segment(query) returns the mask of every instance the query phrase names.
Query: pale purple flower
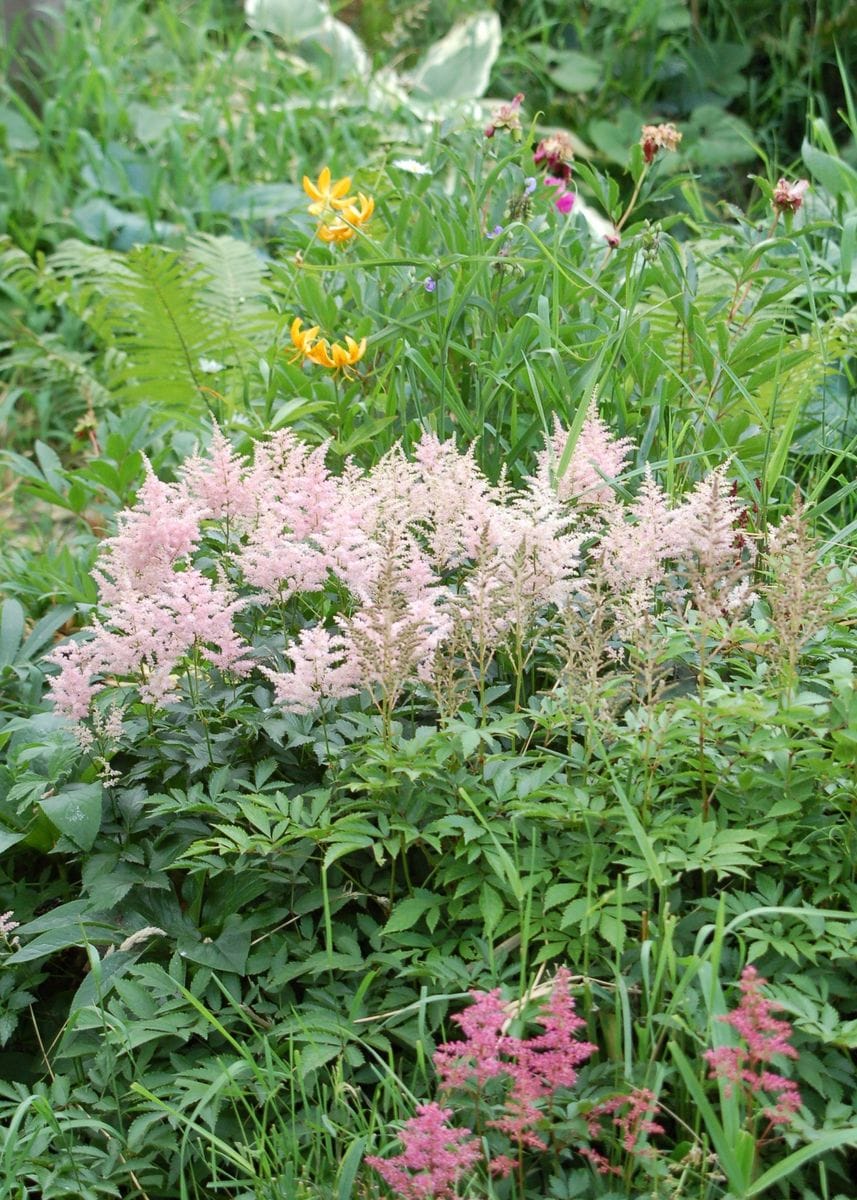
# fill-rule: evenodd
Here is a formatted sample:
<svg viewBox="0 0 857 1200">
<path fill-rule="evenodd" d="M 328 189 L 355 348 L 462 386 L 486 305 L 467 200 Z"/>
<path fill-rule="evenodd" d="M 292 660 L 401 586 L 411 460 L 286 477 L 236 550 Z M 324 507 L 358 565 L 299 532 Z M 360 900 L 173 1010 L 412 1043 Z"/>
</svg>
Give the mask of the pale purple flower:
<svg viewBox="0 0 857 1200">
<path fill-rule="evenodd" d="M 533 195 L 537 187 L 537 181 L 535 177 L 531 176 L 525 179 L 524 195 Z"/>
<path fill-rule="evenodd" d="M 429 276 L 424 281 L 423 285 L 426 292 L 431 293 L 435 292 L 437 285 L 437 281 L 433 277 Z"/>
<path fill-rule="evenodd" d="M 502 235 L 504 231 L 504 227 L 498 223 L 487 235 L 490 238 L 496 238 Z"/>
</svg>

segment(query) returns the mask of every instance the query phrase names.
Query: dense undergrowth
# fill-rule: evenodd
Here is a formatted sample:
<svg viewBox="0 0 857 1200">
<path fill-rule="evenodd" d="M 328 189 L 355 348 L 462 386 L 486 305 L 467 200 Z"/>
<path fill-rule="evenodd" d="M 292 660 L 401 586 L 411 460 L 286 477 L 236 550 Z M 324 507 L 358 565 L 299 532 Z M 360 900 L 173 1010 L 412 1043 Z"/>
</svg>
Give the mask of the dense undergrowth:
<svg viewBox="0 0 857 1200">
<path fill-rule="evenodd" d="M 572 18 L 547 5 L 505 4 L 494 14 L 436 4 L 327 10 L 272 1 L 234 6 L 75 3 L 56 51 L 43 50 L 1 95 L 0 304 L 4 494 L 0 632 L 0 1196 L 404 1198 L 847 1198 L 855 1168 L 857 856 L 854 527 L 855 129 L 841 8 L 779 5 L 775 25 L 739 6 L 668 3 L 586 5 Z"/>
</svg>

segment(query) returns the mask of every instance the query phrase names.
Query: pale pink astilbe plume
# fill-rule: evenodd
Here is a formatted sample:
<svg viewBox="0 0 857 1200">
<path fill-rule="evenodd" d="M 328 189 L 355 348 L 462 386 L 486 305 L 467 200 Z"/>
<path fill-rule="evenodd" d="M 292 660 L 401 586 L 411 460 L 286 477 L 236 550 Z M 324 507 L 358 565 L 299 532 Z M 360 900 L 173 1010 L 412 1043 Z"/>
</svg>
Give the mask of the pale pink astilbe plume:
<svg viewBox="0 0 857 1200">
<path fill-rule="evenodd" d="M 447 610 L 447 591 L 440 586 L 425 556 L 411 536 L 390 535 L 386 543 L 378 577 L 369 600 L 349 616 L 340 617 L 339 624 L 350 645 L 364 686 L 379 689 L 385 705 L 393 703 L 407 683 L 431 680 L 435 655 L 452 630 L 452 620 Z"/>
<path fill-rule="evenodd" d="M 189 557 L 199 543 L 201 510 L 191 502 L 181 485 L 164 483 L 155 477 L 150 465 L 146 462 L 146 477 L 139 490 L 135 506 L 119 514 L 117 534 L 103 542 L 97 579 L 102 585 L 102 596 L 110 603 L 109 577 L 122 578 L 123 588 L 134 587 L 144 594 L 157 587 L 161 580 L 171 573 L 175 564 Z M 106 595 L 104 577 L 108 577 Z"/>
<path fill-rule="evenodd" d="M 674 511 L 672 524 L 673 556 L 679 558 L 693 556 L 715 569 L 731 565 L 735 560 L 736 526 L 743 507 L 725 478 L 729 463 L 724 463 L 696 484 L 693 490 Z"/>
<path fill-rule="evenodd" d="M 74 722 L 84 721 L 89 714 L 91 703 L 99 688 L 94 679 L 99 669 L 98 650 L 89 642 L 74 642 L 59 647 L 44 657 L 45 661 L 60 667 L 59 673 L 50 680 L 49 696 L 57 712 Z"/>
<path fill-rule="evenodd" d="M 296 538 L 286 531 L 279 515 L 270 511 L 262 514 L 235 557 L 246 582 L 272 598 L 286 600 L 299 593 L 312 593 L 323 589 L 335 560 L 310 541 Z"/>
<path fill-rule="evenodd" d="M 235 555 L 236 563 L 248 583 L 270 597 L 284 600 L 297 593 L 318 591 L 323 587 L 335 562 L 329 548 L 341 523 L 335 518 L 341 502 L 340 484 L 330 473 L 325 462 L 326 446 L 311 449 L 301 443 L 291 431 L 280 431 L 256 447 L 254 462 L 246 477 L 246 492 L 255 497 L 258 516 Z"/>
<path fill-rule="evenodd" d="M 13 910 L 9 910 L 0 914 L 0 936 L 7 937 L 21 924 L 14 919 L 14 914 Z"/>
<path fill-rule="evenodd" d="M 673 511 L 670 529 L 674 555 L 687 576 L 694 605 L 703 616 L 714 618 L 730 613 L 735 614 L 755 599 L 742 565 L 742 550 L 748 551 L 746 539 L 738 536 L 738 525 L 744 509 L 726 478 L 728 462 L 717 468 L 697 484 L 691 493 Z"/>
<path fill-rule="evenodd" d="M 566 468 L 560 472 L 568 441 L 569 432 L 555 415 L 554 433 L 546 440 L 545 449 L 538 454 L 536 476 L 542 486 L 553 486 L 560 501 L 573 501 L 582 506 L 608 506 L 614 502 L 614 492 L 607 480 L 617 479 L 624 470 L 633 444 L 630 438 L 615 438 L 593 403 L 581 428 Z"/>
<path fill-rule="evenodd" d="M 297 641 L 285 651 L 294 666 L 291 672 L 279 672 L 263 667 L 262 672 L 275 684 L 275 702 L 288 710 L 298 712 L 315 712 L 329 699 L 340 699 L 356 694 L 360 686 L 360 671 L 349 643 L 341 634 L 317 626 L 302 631 Z"/>
<path fill-rule="evenodd" d="M 425 433 L 414 450 L 414 460 L 420 470 L 420 486 L 421 512 L 412 507 L 412 519 L 425 533 L 425 538 L 435 563 L 441 568 L 453 568 L 476 558 L 487 529 L 489 538 L 495 522 L 502 513 L 503 489 L 493 487 L 475 462 L 475 446 L 471 445 L 464 453 L 460 452 L 453 441 L 442 442 L 433 434 Z"/>
<path fill-rule="evenodd" d="M 635 499 L 628 509 L 617 506 L 609 514 L 605 531 L 601 537 L 595 555 L 601 563 L 607 580 L 616 592 L 635 589 L 641 585 L 650 590 L 664 579 L 666 561 L 675 555 L 675 544 L 671 529 L 672 515 L 666 494 L 647 465 L 642 484 Z"/>
<path fill-rule="evenodd" d="M 532 486 L 502 508 L 498 506 L 487 526 L 473 566 L 465 575 L 458 603 L 459 614 L 469 627 L 474 644 L 496 649 L 512 635 L 523 641 L 539 614 L 550 608 L 562 608 L 575 588 L 581 536 L 569 530 L 569 517 L 559 511 L 556 500 Z"/>
<path fill-rule="evenodd" d="M 787 1124 L 801 1107 L 801 1097 L 796 1082 L 766 1069 L 776 1056 L 796 1059 L 799 1055 L 790 1042 L 792 1031 L 789 1022 L 772 1017 L 772 1013 L 778 1006 L 762 994 L 766 982 L 751 964 L 743 969 L 739 986 L 742 996 L 737 1008 L 719 1019 L 736 1030 L 742 1042 L 738 1046 L 722 1046 L 704 1052 L 710 1068 L 710 1078 L 724 1081 L 726 1094 L 730 1096 L 737 1086 L 751 1100 L 759 1095 L 763 1099 L 774 1099 L 761 1110 L 772 1125 Z"/>
<path fill-rule="evenodd" d="M 400 1200 L 454 1200 L 457 1182 L 482 1158 L 482 1150 L 478 1141 L 467 1127 L 455 1128 L 448 1123 L 453 1111 L 432 1103 L 418 1107 L 416 1116 L 408 1121 L 399 1135 L 404 1150 L 400 1155 L 387 1159 L 368 1155 L 365 1161 L 377 1171 Z"/>
<path fill-rule="evenodd" d="M 430 507 L 428 492 L 423 481 L 421 467 L 414 461 L 407 458 L 401 445 L 397 444 L 381 457 L 369 473 L 362 474 L 352 469 L 342 477 L 354 507 L 360 513 L 360 525 L 366 534 L 382 543 L 393 533 L 400 533 L 415 524 L 429 519 Z"/>
<path fill-rule="evenodd" d="M 51 682 L 51 697 L 58 712 L 78 722 L 86 718 L 93 696 L 114 681 L 135 684 L 143 701 L 160 706 L 172 700 L 177 686 L 176 673 L 189 653 L 196 649 L 204 659 L 221 670 L 243 675 L 250 670 L 249 645 L 234 631 L 233 618 L 245 601 L 233 599 L 227 590 L 192 567 L 162 575 L 146 594 L 139 589 L 140 573 L 131 574 L 119 561 L 114 542 L 105 556 L 108 568 L 122 573 L 109 576 L 94 572 L 101 585 L 101 613 L 92 623 L 93 635 L 88 641 L 60 647 L 46 658 L 60 667 L 59 673 Z"/>
<path fill-rule="evenodd" d="M 233 528 L 236 524 L 243 526 L 254 519 L 263 499 L 248 478 L 247 466 L 215 422 L 210 444 L 205 455 L 196 454 L 186 461 L 181 472 L 182 483 L 192 503 L 198 508 L 201 518 L 228 522 Z"/>
</svg>

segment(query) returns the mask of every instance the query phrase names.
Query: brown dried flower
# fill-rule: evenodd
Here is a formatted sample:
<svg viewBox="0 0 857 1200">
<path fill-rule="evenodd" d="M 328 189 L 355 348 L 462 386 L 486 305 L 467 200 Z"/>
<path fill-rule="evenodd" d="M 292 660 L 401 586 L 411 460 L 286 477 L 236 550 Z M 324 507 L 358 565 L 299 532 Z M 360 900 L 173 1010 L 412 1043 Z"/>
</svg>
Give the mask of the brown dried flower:
<svg viewBox="0 0 857 1200">
<path fill-rule="evenodd" d="M 644 158 L 646 163 L 651 164 L 659 150 L 675 151 L 683 136 L 672 123 L 656 125 L 644 125 L 642 129 L 640 143 L 643 149 Z"/>
</svg>

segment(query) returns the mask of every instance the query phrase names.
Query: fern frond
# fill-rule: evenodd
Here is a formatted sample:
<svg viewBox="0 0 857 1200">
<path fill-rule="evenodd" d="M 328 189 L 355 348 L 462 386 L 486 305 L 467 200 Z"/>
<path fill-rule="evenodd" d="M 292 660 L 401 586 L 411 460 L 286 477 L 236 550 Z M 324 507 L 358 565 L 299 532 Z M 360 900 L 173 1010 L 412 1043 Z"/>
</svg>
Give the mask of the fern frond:
<svg viewBox="0 0 857 1200">
<path fill-rule="evenodd" d="M 120 394 L 129 401 L 144 400 L 193 417 L 201 399 L 208 407 L 212 394 L 227 403 L 245 391 L 251 369 L 275 337 L 280 318 L 266 303 L 266 267 L 246 244 L 229 237 L 199 237 L 192 239 L 184 253 L 152 245 L 137 246 L 125 255 L 73 241 L 64 242 L 47 262 L 54 288 L 64 289 L 63 301 L 88 325 L 111 360 Z"/>
</svg>

